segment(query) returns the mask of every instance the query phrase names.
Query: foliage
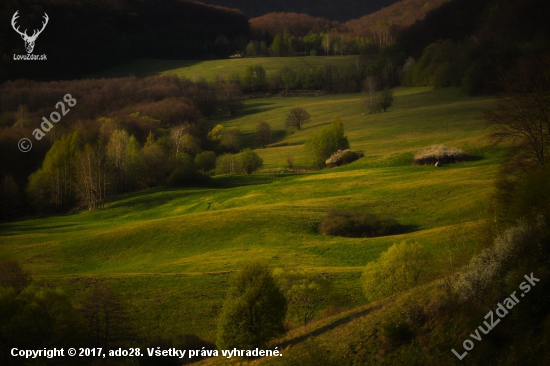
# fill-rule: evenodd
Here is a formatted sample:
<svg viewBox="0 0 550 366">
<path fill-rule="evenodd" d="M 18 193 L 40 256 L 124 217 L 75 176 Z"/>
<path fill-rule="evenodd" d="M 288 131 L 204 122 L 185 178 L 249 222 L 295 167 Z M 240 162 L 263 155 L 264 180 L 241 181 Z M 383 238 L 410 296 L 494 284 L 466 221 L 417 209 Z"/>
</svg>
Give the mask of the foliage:
<svg viewBox="0 0 550 366">
<path fill-rule="evenodd" d="M 283 323 L 287 308 L 286 299 L 276 283 L 269 268 L 259 263 L 247 263 L 233 276 L 218 324 L 218 339 L 217 344 L 220 349 L 231 349 L 235 347 L 241 349 L 252 349 L 265 346 L 268 341 L 284 333 L 284 327 Z"/>
<path fill-rule="evenodd" d="M 262 65 L 258 65 L 250 66 L 246 67 L 242 79 L 242 85 L 244 89 L 254 91 L 259 91 L 264 89 L 267 85 L 267 80 L 266 73 Z"/>
<path fill-rule="evenodd" d="M 199 186 L 203 186 L 208 184 L 211 180 L 210 176 L 201 171 L 198 171 L 196 167 L 193 159 L 189 155 L 185 153 L 181 153 L 179 158 L 180 164 L 178 168 L 171 173 L 167 180 L 168 185 L 172 187 Z"/>
<path fill-rule="evenodd" d="M 361 152 L 348 149 L 343 150 L 339 150 L 330 156 L 330 158 L 325 161 L 326 167 L 330 168 L 348 164 L 364 157 L 364 154 Z"/>
<path fill-rule="evenodd" d="M 344 150 L 349 149 L 349 142 L 347 138 L 344 134 L 344 127 L 342 121 L 337 117 L 329 126 L 325 126 L 321 130 L 314 133 L 309 136 L 304 146 L 310 157 L 314 165 L 318 167 L 323 167 L 327 159 L 329 159 L 331 155 L 340 150 Z"/>
<path fill-rule="evenodd" d="M 279 274 L 278 279 L 281 288 L 284 292 L 287 299 L 288 306 L 290 313 L 295 315 L 300 324 L 304 325 L 313 320 L 319 311 L 320 307 L 328 303 L 330 299 L 330 283 L 327 279 L 320 278 L 312 273 L 304 272 L 288 272 Z"/>
<path fill-rule="evenodd" d="M 108 286 L 95 286 L 87 295 L 80 307 L 80 311 L 87 325 L 88 342 L 95 347 L 101 347 L 106 349 L 124 344 L 124 342 L 133 338 L 128 312 L 120 297 Z"/>
<path fill-rule="evenodd" d="M 399 291 L 405 290 L 416 285 L 422 281 L 427 271 L 428 253 L 421 244 L 402 242 L 399 244 L 395 244 L 382 254 L 378 260 L 368 263 L 362 277 L 363 287 L 367 298 L 371 300 Z"/>
<path fill-rule="evenodd" d="M 216 174 L 234 174 L 240 172 L 240 162 L 239 162 L 236 154 L 223 154 L 218 157 L 216 161 Z"/>
<path fill-rule="evenodd" d="M 388 87 L 385 87 L 383 91 L 380 94 L 378 100 L 378 105 L 380 109 L 384 110 L 384 112 L 386 112 L 388 108 L 392 106 L 394 101 L 393 91 Z"/>
<path fill-rule="evenodd" d="M 16 260 L 6 259 L 0 262 L 0 286 L 7 288 L 13 288 L 18 294 L 22 291 L 31 283 L 30 274 L 22 269 L 21 265 Z"/>
<path fill-rule="evenodd" d="M 72 182 L 74 175 L 74 168 L 71 162 L 79 148 L 81 141 L 81 137 L 78 130 L 70 134 L 62 136 L 60 140 L 56 141 L 48 152 L 42 164 L 41 168 L 30 176 L 27 192 L 33 201 L 40 206 L 52 206 L 56 209 L 60 209 L 65 208 L 73 202 L 75 197 Z"/>
<path fill-rule="evenodd" d="M 272 133 L 270 124 L 265 121 L 261 121 L 256 127 L 254 138 L 256 145 L 265 148 L 271 141 L 271 137 Z"/>
<path fill-rule="evenodd" d="M 12 288 L 0 288 L 0 325 L 0 340 L 0 361 L 5 365 L 13 364 L 11 353 L 12 348 L 18 348 L 22 345 L 35 349 L 40 349 L 58 347 L 77 347 L 82 345 L 82 319 L 76 310 L 71 304 L 65 293 L 58 289 L 36 288 L 32 286 L 27 288 L 19 294 Z"/>
<path fill-rule="evenodd" d="M 285 123 L 286 127 L 294 127 L 301 131 L 304 124 L 308 123 L 311 119 L 310 115 L 304 108 L 298 107 L 290 110 L 289 114 L 287 115 Z"/>
<path fill-rule="evenodd" d="M 509 74 L 502 77 L 499 81 L 505 93 L 500 97 L 496 109 L 486 113 L 486 118 L 495 128 L 491 135 L 494 142 L 512 141 L 514 145 L 507 157 L 518 165 L 533 164 L 541 166 L 547 164 L 550 156 L 550 75 L 548 71 L 550 64 L 550 56 L 525 59 L 521 60 Z"/>
<path fill-rule="evenodd" d="M 204 151 L 196 155 L 195 160 L 195 165 L 196 167 L 204 172 L 207 172 L 215 168 L 216 164 L 216 159 L 217 157 L 214 151 Z"/>
<path fill-rule="evenodd" d="M 245 149 L 240 153 L 238 154 L 238 158 L 241 168 L 246 174 L 250 174 L 260 169 L 263 165 L 263 159 L 256 153 L 250 149 Z"/>
<path fill-rule="evenodd" d="M 374 214 L 332 210 L 327 213 L 319 228 L 320 232 L 326 235 L 349 237 L 373 237 L 391 235 L 402 233 L 405 229 L 395 219 L 385 216 L 378 216 Z"/>
<path fill-rule="evenodd" d="M 241 146 L 241 133 L 237 127 L 230 127 L 228 128 L 224 128 L 223 131 L 219 146 L 225 151 L 229 152 L 234 153 L 239 151 Z"/>
<path fill-rule="evenodd" d="M 519 221 L 517 225 L 510 228 L 505 231 L 495 239 L 493 246 L 485 249 L 480 253 L 471 258 L 470 262 L 463 270 L 451 283 L 452 290 L 458 297 L 461 301 L 472 300 L 477 301 L 485 295 L 487 290 L 490 286 L 494 286 L 493 280 L 503 275 L 508 263 L 515 258 L 514 254 L 517 249 L 537 241 L 535 236 L 539 233 L 540 228 L 525 221 Z"/>
<path fill-rule="evenodd" d="M 433 145 L 416 153 L 414 157 L 414 165 L 434 165 L 435 163 L 444 164 L 456 163 L 466 161 L 467 155 L 463 150 L 455 148 L 442 145 Z"/>
</svg>

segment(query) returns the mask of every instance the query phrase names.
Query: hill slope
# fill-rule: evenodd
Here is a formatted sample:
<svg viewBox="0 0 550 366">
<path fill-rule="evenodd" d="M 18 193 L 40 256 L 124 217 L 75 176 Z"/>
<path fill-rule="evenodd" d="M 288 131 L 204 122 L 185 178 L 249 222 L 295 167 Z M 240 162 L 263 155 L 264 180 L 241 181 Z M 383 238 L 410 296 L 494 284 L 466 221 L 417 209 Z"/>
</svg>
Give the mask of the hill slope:
<svg viewBox="0 0 550 366">
<path fill-rule="evenodd" d="M 433 91 L 423 88 L 397 90 L 395 107 L 379 115 L 364 115 L 361 95 L 343 95 L 308 98 L 255 99 L 246 102 L 244 114 L 238 118 L 211 121 L 229 126 L 238 126 L 244 133 L 246 143 L 251 146 L 252 132 L 261 119 L 271 123 L 275 140 L 268 148 L 256 150 L 263 158 L 267 169 L 281 171 L 288 155 L 294 155 L 298 167 L 307 164 L 303 144 L 308 136 L 339 116 L 343 120 L 352 148 L 364 150 L 366 158 L 344 167 L 306 174 L 283 174 L 277 180 L 270 174 L 215 177 L 213 187 L 197 189 L 155 189 L 118 197 L 102 210 L 5 224 L 0 225 L 0 259 L 8 257 L 21 261 L 39 284 L 52 284 L 67 290 L 77 302 L 91 282 L 104 282 L 125 295 L 142 337 L 176 337 L 184 329 L 211 341 L 215 339 L 217 310 L 222 303 L 229 274 L 250 258 L 264 259 L 276 268 L 307 268 L 332 278 L 345 309 L 364 304 L 358 276 L 366 263 L 375 259 L 396 241 L 409 240 L 422 243 L 433 253 L 440 253 L 439 237 L 446 227 L 479 219 L 477 204 L 488 196 L 497 166 L 498 151 L 485 149 L 485 159 L 438 169 L 430 166 L 411 166 L 414 151 L 435 143 L 442 143 L 475 152 L 487 144 L 482 138 L 487 128 L 481 117 L 492 101 L 487 98 L 467 98 L 457 89 Z M 364 239 L 328 237 L 319 234 L 317 227 L 327 211 L 333 208 L 370 211 L 395 217 L 402 224 L 415 226 L 418 230 L 404 235 Z M 288 110 L 299 105 L 310 111 L 313 121 L 302 131 L 285 136 L 284 117 Z"/>
<path fill-rule="evenodd" d="M 332 0 L 297 0 L 293 1 L 283 0 L 266 0 L 262 1 L 250 0 L 203 0 L 204 3 L 219 5 L 233 8 L 237 8 L 244 12 L 247 17 L 251 18 L 261 16 L 268 13 L 277 12 L 288 12 L 303 13 L 332 20 L 345 21 L 356 18 L 359 16 L 368 14 L 390 5 L 399 0 L 374 0 L 370 1 L 354 0 L 342 0 L 338 1 Z"/>
</svg>

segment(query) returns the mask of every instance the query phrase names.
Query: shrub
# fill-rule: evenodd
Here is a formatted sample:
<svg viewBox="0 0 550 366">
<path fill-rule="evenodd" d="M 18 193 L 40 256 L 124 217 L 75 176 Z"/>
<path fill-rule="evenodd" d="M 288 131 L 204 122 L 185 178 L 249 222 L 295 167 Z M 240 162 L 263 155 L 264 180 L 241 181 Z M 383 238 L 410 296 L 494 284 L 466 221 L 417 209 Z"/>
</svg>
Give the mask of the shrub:
<svg viewBox="0 0 550 366">
<path fill-rule="evenodd" d="M 386 296 L 395 292 L 405 290 L 417 284 L 423 279 L 426 272 L 426 265 L 428 262 L 428 253 L 422 246 L 416 243 L 410 244 L 405 241 L 399 244 L 395 244 L 382 254 L 378 260 L 368 263 L 362 277 L 363 287 L 367 298 L 371 300 L 379 297 Z"/>
<path fill-rule="evenodd" d="M 421 151 L 416 153 L 414 157 L 414 165 L 433 165 L 437 163 L 441 164 L 445 164 L 461 162 L 465 161 L 467 157 L 467 153 L 460 149 L 455 148 L 442 145 L 433 145 L 428 147 Z"/>
<path fill-rule="evenodd" d="M 339 150 L 333 154 L 330 158 L 325 161 L 326 167 L 330 168 L 348 164 L 361 158 L 365 156 L 362 152 L 350 150 L 349 148 L 345 150 Z"/>
<path fill-rule="evenodd" d="M 174 187 L 194 186 L 198 186 L 207 185 L 211 180 L 210 176 L 202 172 L 198 171 L 192 166 L 185 166 L 179 168 L 172 173 L 169 177 L 167 182 L 169 186 Z"/>
<path fill-rule="evenodd" d="M 251 263 L 243 266 L 232 279 L 232 284 L 225 300 L 218 324 L 218 348 L 223 349 L 230 349 L 235 347 L 241 349 L 250 349 L 265 346 L 268 341 L 284 333 L 285 329 L 283 324 L 286 314 L 287 306 L 285 297 L 276 283 L 269 268 L 259 263 Z"/>
<path fill-rule="evenodd" d="M 535 228 L 524 221 L 520 221 L 517 225 L 508 229 L 501 235 L 495 239 L 493 246 L 486 249 L 471 259 L 470 262 L 463 272 L 459 274 L 451 284 L 451 288 L 454 294 L 456 294 L 460 300 L 465 301 L 471 299 L 475 300 L 481 298 L 486 291 L 492 286 L 492 281 L 504 272 L 505 266 L 508 261 L 514 257 L 513 252 L 516 247 L 527 245 L 532 239 Z"/>
<path fill-rule="evenodd" d="M 217 159 L 215 152 L 211 151 L 205 151 L 196 155 L 195 160 L 195 164 L 197 168 L 202 170 L 203 172 L 207 172 L 215 168 L 216 166 L 216 157 Z"/>
<path fill-rule="evenodd" d="M 395 219 L 385 216 L 378 216 L 368 213 L 364 213 L 350 212 L 333 210 L 328 212 L 320 226 L 320 232 L 326 235 L 349 237 L 373 237 L 398 234 L 404 232 L 404 227 L 398 223 Z"/>
<path fill-rule="evenodd" d="M 308 138 L 304 146 L 310 156 L 310 158 L 315 166 L 319 167 L 323 167 L 327 159 L 331 157 L 331 155 L 339 150 L 349 149 L 349 142 L 347 138 L 344 134 L 344 127 L 342 121 L 337 118 L 328 126 L 327 126 L 313 134 Z"/>
<path fill-rule="evenodd" d="M 245 149 L 240 153 L 238 154 L 238 158 L 240 165 L 240 169 L 246 173 L 246 174 L 250 174 L 259 169 L 263 166 L 263 160 L 258 154 L 253 151 L 249 149 Z"/>
<path fill-rule="evenodd" d="M 0 262 L 0 287 L 11 287 L 18 293 L 22 291 L 31 283 L 31 281 L 29 273 L 23 270 L 21 266 L 16 260 L 7 259 Z"/>
</svg>

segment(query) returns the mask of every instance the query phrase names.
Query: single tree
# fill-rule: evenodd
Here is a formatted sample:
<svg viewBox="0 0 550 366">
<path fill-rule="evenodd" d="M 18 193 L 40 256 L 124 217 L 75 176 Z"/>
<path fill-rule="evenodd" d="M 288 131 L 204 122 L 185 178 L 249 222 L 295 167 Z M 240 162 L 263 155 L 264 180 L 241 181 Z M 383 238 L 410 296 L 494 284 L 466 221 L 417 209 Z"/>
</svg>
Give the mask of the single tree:
<svg viewBox="0 0 550 366">
<path fill-rule="evenodd" d="M 271 128 L 270 124 L 265 121 L 262 121 L 257 125 L 255 135 L 255 140 L 256 146 L 260 146 L 264 149 L 268 143 L 269 144 L 271 140 Z"/>
<path fill-rule="evenodd" d="M 263 160 L 260 156 L 250 149 L 245 149 L 240 153 L 238 154 L 238 158 L 242 169 L 246 174 L 250 174 L 259 169 L 263 166 Z"/>
<path fill-rule="evenodd" d="M 377 260 L 368 264 L 363 274 L 363 285 L 365 292 L 367 298 L 372 299 L 407 289 L 419 283 L 426 272 L 426 266 L 429 260 L 428 253 L 422 246 L 416 243 L 410 244 L 406 242 L 402 242 L 391 247 Z"/>
<path fill-rule="evenodd" d="M 281 287 L 285 293 L 289 309 L 297 318 L 299 322 L 304 325 L 313 320 L 318 311 L 321 306 L 329 301 L 330 289 L 330 281 L 320 278 L 311 273 L 303 272 L 287 272 L 282 275 L 279 280 Z"/>
<path fill-rule="evenodd" d="M 544 166 L 548 164 L 550 151 L 550 75 L 548 71 L 550 67 L 550 57 L 546 56 L 521 60 L 516 67 L 506 75 L 500 76 L 498 83 L 504 92 L 498 101 L 495 109 L 486 113 L 485 117 L 495 128 L 491 136 L 495 143 L 507 141 L 513 142 L 513 147 L 509 151 L 508 157 L 511 163 L 516 163 L 517 166 L 533 165 Z"/>
<path fill-rule="evenodd" d="M 89 342 L 95 347 L 100 347 L 107 348 L 116 344 L 127 340 L 131 338 L 132 333 L 130 325 L 128 312 L 121 299 L 110 287 L 104 286 L 98 286 L 93 288 L 81 305 L 81 313 L 86 322 L 88 338 Z"/>
<path fill-rule="evenodd" d="M 311 120 L 310 114 L 304 109 L 300 107 L 291 109 L 287 116 L 286 121 L 286 127 L 295 127 L 299 130 L 301 130 L 303 125 Z"/>
<path fill-rule="evenodd" d="M 325 167 L 325 161 L 334 153 L 339 150 L 349 149 L 349 142 L 347 138 L 344 134 L 344 127 L 342 122 L 338 117 L 328 126 L 326 126 L 322 129 L 312 134 L 307 140 L 304 146 L 308 153 L 313 164 L 318 167 Z"/>
<path fill-rule="evenodd" d="M 234 153 L 239 151 L 241 146 L 241 133 L 237 127 L 231 127 L 229 128 L 224 128 L 222 137 L 220 141 L 220 147 L 226 151 Z"/>
<path fill-rule="evenodd" d="M 195 166 L 199 169 L 200 169 L 204 172 L 208 172 L 216 167 L 216 161 L 217 157 L 214 151 L 204 151 L 196 155 L 195 160 Z"/>
<path fill-rule="evenodd" d="M 378 98 L 378 103 L 379 109 L 383 109 L 385 113 L 386 112 L 388 108 L 392 106 L 394 101 L 393 91 L 388 87 L 385 87 L 383 91 L 381 93 Z"/>
<path fill-rule="evenodd" d="M 10 287 L 14 289 L 18 294 L 29 285 L 31 281 L 29 273 L 23 270 L 21 266 L 16 260 L 6 259 L 0 262 L 0 287 Z"/>
<path fill-rule="evenodd" d="M 284 333 L 284 321 L 286 314 L 287 306 L 285 297 L 273 277 L 270 269 L 266 266 L 259 263 L 251 263 L 243 266 L 232 279 L 232 284 L 225 300 L 218 324 L 218 348 L 223 349 L 252 349 L 265 346 L 270 340 Z"/>
<path fill-rule="evenodd" d="M 376 92 L 378 89 L 378 81 L 376 77 L 372 76 L 368 76 L 363 83 L 363 89 L 366 95 L 364 102 L 365 106 L 370 114 L 377 113 L 379 108 L 376 99 Z"/>
</svg>

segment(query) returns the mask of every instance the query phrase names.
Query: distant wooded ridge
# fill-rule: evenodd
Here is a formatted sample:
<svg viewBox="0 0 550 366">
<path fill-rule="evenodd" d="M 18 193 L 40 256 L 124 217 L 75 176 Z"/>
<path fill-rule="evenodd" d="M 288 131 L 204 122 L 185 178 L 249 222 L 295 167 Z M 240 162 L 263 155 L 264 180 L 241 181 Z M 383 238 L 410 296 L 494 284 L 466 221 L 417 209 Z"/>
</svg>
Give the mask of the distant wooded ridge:
<svg viewBox="0 0 550 366">
<path fill-rule="evenodd" d="M 375 12 L 383 8 L 398 2 L 400 0 L 372 0 L 368 1 L 360 0 L 278 0 L 265 0 L 261 1 L 253 0 L 201 0 L 205 3 L 240 9 L 247 17 L 252 18 L 264 15 L 273 12 L 286 12 L 305 13 L 317 17 L 322 17 L 331 20 L 336 20 L 342 22 Z"/>
</svg>

